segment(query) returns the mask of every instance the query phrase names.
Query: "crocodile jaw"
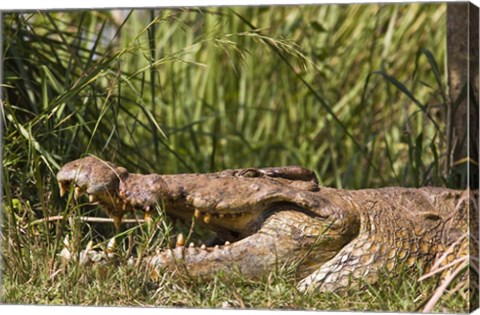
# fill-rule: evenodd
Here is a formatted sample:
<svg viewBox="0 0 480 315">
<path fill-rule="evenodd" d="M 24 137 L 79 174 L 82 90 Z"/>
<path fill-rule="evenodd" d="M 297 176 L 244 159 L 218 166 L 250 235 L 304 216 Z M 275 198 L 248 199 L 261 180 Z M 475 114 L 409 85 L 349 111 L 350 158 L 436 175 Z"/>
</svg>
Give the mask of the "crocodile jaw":
<svg viewBox="0 0 480 315">
<path fill-rule="evenodd" d="M 318 219 L 295 210 L 284 209 L 274 213 L 264 220 L 259 230 L 231 244 L 219 245 L 212 247 L 178 246 L 173 249 L 166 249 L 149 258 L 147 263 L 150 268 L 153 278 L 157 278 L 166 270 L 198 277 L 211 277 L 221 271 L 225 272 L 238 271 L 243 275 L 252 278 L 259 278 L 278 267 L 287 266 L 297 267 L 302 265 L 301 269 L 295 270 L 298 276 L 302 278 L 318 268 L 323 263 L 333 258 L 341 247 L 350 240 L 350 236 L 344 234 L 340 226 L 329 220 Z"/>
<path fill-rule="evenodd" d="M 240 267 L 242 272 L 252 277 L 256 277 L 275 267 L 278 262 L 286 263 L 292 259 L 301 259 L 316 246 L 322 249 L 309 254 L 307 260 L 303 261 L 303 272 L 308 272 L 329 259 L 357 233 L 358 229 L 350 228 L 359 219 L 351 212 L 346 218 L 344 213 L 318 195 L 297 187 L 290 180 L 274 179 L 267 177 L 255 178 L 235 176 L 232 170 L 209 174 L 150 175 L 130 174 L 124 169 L 111 163 L 90 157 L 67 163 L 57 175 L 61 190 L 66 190 L 67 186 L 75 185 L 75 191 L 84 192 L 96 199 L 109 215 L 113 217 L 118 226 L 125 211 L 140 209 L 148 213 L 155 206 L 161 206 L 169 215 L 189 220 L 193 218 L 219 232 L 236 232 L 237 236 L 232 239 L 235 243 L 211 248 L 180 247 L 173 250 L 165 250 L 152 258 L 150 265 L 156 270 L 177 268 L 179 260 L 191 275 L 210 275 L 219 270 Z M 306 183 L 299 183 L 303 188 Z"/>
<path fill-rule="evenodd" d="M 125 169 L 112 163 L 103 161 L 92 156 L 66 163 L 57 174 L 57 178 L 61 197 L 72 188 L 75 198 L 79 198 L 82 194 L 87 194 L 91 203 L 99 203 L 106 212 L 119 224 L 124 214 L 129 211 L 137 210 L 150 211 L 157 206 L 164 208 L 169 215 L 186 220 L 190 220 L 195 217 L 201 224 L 207 224 L 217 229 L 227 229 L 240 233 L 244 233 L 251 229 L 252 223 L 258 219 L 260 212 L 256 211 L 247 211 L 235 209 L 231 210 L 226 207 L 219 211 L 212 204 L 196 196 L 211 192 L 200 191 L 199 187 L 206 183 L 196 184 L 199 179 L 197 174 L 167 175 L 161 176 L 156 174 L 146 175 L 128 173 Z M 191 192 L 185 194 L 186 190 Z"/>
<path fill-rule="evenodd" d="M 168 215 L 182 219 L 191 220 L 194 216 L 200 224 L 205 224 L 217 231 L 222 230 L 231 231 L 245 235 L 253 233 L 269 211 L 285 204 L 299 208 L 306 209 L 318 206 L 307 192 L 292 189 L 280 181 L 267 178 L 254 178 L 233 176 L 231 171 L 208 174 L 150 175 L 131 174 L 125 169 L 112 163 L 103 161 L 94 157 L 88 157 L 65 164 L 57 175 L 61 195 L 71 186 L 75 186 L 74 192 L 76 197 L 84 193 L 88 194 L 90 201 L 98 202 L 106 211 L 108 215 L 120 222 L 125 212 L 138 209 L 148 212 L 157 206 L 165 210 Z M 242 199 L 238 196 L 247 196 Z"/>
</svg>

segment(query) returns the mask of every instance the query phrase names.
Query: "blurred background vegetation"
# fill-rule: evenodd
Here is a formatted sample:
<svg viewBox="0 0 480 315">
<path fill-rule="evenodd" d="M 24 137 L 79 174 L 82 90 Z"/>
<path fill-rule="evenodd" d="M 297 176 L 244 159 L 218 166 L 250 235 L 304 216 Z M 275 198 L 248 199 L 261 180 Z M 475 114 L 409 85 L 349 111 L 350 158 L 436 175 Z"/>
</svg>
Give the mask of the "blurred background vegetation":
<svg viewBox="0 0 480 315">
<path fill-rule="evenodd" d="M 300 165 L 316 171 L 321 185 L 343 188 L 398 186 L 449 185 L 449 178 L 443 166 L 446 157 L 445 114 L 447 103 L 446 48 L 446 4 L 414 4 L 322 5 L 255 7 L 214 7 L 179 9 L 7 13 L 3 15 L 4 123 L 3 173 L 5 213 L 3 241 L 9 239 L 4 255 L 5 269 L 10 290 L 6 300 L 19 301 L 30 292 L 30 302 L 50 302 L 29 291 L 28 284 L 52 286 L 48 276 L 34 281 L 31 277 L 44 268 L 40 257 L 48 262 L 50 275 L 55 272 L 55 262 L 68 223 L 65 219 L 59 223 L 40 225 L 34 230 L 20 228 L 39 218 L 55 214 L 70 215 L 71 211 L 59 197 L 54 176 L 62 164 L 89 154 L 117 163 L 132 172 L 151 173 L 210 172 L 230 168 Z M 378 309 L 411 310 L 413 301 L 403 296 L 394 305 L 379 298 L 380 304 L 358 302 L 357 309 Z M 83 302 L 65 298 L 65 294 L 89 297 L 68 285 L 58 303 Z M 287 307 L 312 307 L 309 303 L 288 301 Z M 347 309 L 354 305 L 320 306 L 312 308 Z M 106 303 L 98 293 L 89 303 Z M 280 308 L 284 300 L 274 295 L 273 300 Z M 47 243 L 46 253 L 37 249 Z M 79 275 L 70 279 L 74 284 Z"/>
<path fill-rule="evenodd" d="M 209 172 L 227 168 L 272 166 L 296 164 L 316 170 L 322 185 L 350 188 L 375 187 L 389 185 L 417 186 L 444 184 L 441 162 L 445 155 L 444 143 L 445 77 L 445 5 L 439 4 L 377 5 L 379 4 L 266 7 L 247 7 L 118 11 L 55 12 L 8 14 L 4 16 L 5 126 L 4 174 L 23 192 L 37 180 L 52 180 L 59 165 L 87 154 L 93 154 L 124 166 L 132 171 L 166 173 L 191 172 Z M 25 182 L 24 174 L 41 176 Z"/>
</svg>

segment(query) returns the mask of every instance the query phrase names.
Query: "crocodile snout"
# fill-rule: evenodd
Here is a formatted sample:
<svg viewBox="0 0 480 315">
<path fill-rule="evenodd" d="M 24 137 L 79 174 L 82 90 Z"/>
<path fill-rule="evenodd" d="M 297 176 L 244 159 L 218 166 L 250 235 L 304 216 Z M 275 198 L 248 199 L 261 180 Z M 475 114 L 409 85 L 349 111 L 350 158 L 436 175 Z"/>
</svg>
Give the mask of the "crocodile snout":
<svg viewBox="0 0 480 315">
<path fill-rule="evenodd" d="M 57 178 L 60 190 L 60 195 L 62 196 L 70 189 L 72 185 L 75 185 L 75 194 L 77 197 L 83 193 L 86 193 L 93 198 L 101 195 L 108 196 L 114 196 L 118 194 L 119 185 L 120 181 L 127 173 L 126 169 L 117 166 L 110 162 L 106 162 L 94 157 L 90 156 L 70 162 L 64 165 L 58 173 Z"/>
<path fill-rule="evenodd" d="M 89 156 L 65 164 L 57 174 L 57 179 L 59 184 L 60 194 L 62 197 L 69 189 L 74 188 L 74 194 L 75 198 L 79 198 L 82 194 L 87 194 L 90 202 L 99 204 L 114 221 L 117 228 L 119 228 L 124 214 L 128 211 L 132 211 L 136 209 L 142 209 L 147 212 L 155 205 L 159 202 L 162 194 L 166 190 L 165 185 L 160 175 L 151 175 L 129 174 L 125 168 L 119 167 L 113 163 L 104 161 L 94 157 Z"/>
</svg>

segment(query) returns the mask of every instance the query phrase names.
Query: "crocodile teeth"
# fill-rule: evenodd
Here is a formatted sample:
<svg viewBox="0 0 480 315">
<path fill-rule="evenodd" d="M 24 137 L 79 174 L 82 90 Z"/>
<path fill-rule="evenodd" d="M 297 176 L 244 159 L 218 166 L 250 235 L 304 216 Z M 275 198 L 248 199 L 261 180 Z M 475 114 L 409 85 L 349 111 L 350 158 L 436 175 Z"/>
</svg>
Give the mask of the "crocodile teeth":
<svg viewBox="0 0 480 315">
<path fill-rule="evenodd" d="M 72 256 L 70 251 L 65 247 L 66 248 L 63 248 L 60 254 L 59 254 L 62 259 L 62 262 L 65 264 L 70 260 Z"/>
<path fill-rule="evenodd" d="M 122 216 L 120 215 L 113 215 L 114 224 L 117 230 L 119 230 L 121 226 L 122 218 Z"/>
<path fill-rule="evenodd" d="M 206 245 L 204 244 L 202 244 L 200 248 L 202 249 L 206 249 Z"/>
<path fill-rule="evenodd" d="M 61 182 L 59 182 L 60 197 L 61 196 L 62 198 L 65 194 L 67 190 L 65 185 Z"/>
<path fill-rule="evenodd" d="M 185 244 L 185 238 L 183 234 L 184 233 L 179 233 L 177 236 L 176 244 L 177 248 L 179 246 L 184 246 Z"/>
<path fill-rule="evenodd" d="M 219 249 L 219 245 L 215 245 L 214 247 L 215 249 Z"/>
<path fill-rule="evenodd" d="M 82 193 L 81 188 L 77 186 L 78 187 L 75 187 L 74 193 L 74 197 L 77 198 L 79 198 L 80 197 Z"/>
<path fill-rule="evenodd" d="M 191 248 L 195 247 L 195 245 L 192 241 L 189 245 L 190 249 Z"/>
<path fill-rule="evenodd" d="M 70 247 L 69 237 L 67 234 L 66 237 L 65 237 L 63 242 L 65 247 Z"/>
<path fill-rule="evenodd" d="M 228 241 L 226 241 L 224 245 L 227 246 L 229 246 L 231 243 Z"/>
<path fill-rule="evenodd" d="M 87 245 L 85 251 L 86 251 L 88 252 L 92 250 L 93 246 L 93 242 L 94 241 L 90 240 Z"/>
<path fill-rule="evenodd" d="M 92 203 L 96 202 L 97 200 L 97 199 L 93 194 L 89 194 L 88 199 L 89 197 L 89 202 Z"/>
<path fill-rule="evenodd" d="M 212 216 L 210 213 L 207 213 L 204 218 L 204 220 L 203 218 L 204 223 L 209 224 L 211 222 Z"/>
<path fill-rule="evenodd" d="M 92 251 L 93 247 L 93 241 L 89 241 L 89 242 L 86 247 L 85 250 L 80 253 L 80 258 L 79 256 L 80 264 L 83 265 L 84 265 L 90 261 L 90 257 L 89 253 Z"/>
<path fill-rule="evenodd" d="M 201 211 L 197 209 L 195 209 L 194 213 L 194 217 L 197 218 L 199 218 L 201 215 Z"/>
<path fill-rule="evenodd" d="M 109 252 L 113 252 L 116 246 L 116 240 L 114 236 L 113 239 L 112 237 L 108 243 L 107 248 L 108 253 Z"/>
<path fill-rule="evenodd" d="M 223 214 L 219 214 L 216 216 L 220 219 L 224 218 L 225 215 Z"/>
<path fill-rule="evenodd" d="M 144 219 L 147 223 L 148 222 L 152 220 L 151 214 L 149 212 L 145 212 L 144 215 Z"/>
</svg>

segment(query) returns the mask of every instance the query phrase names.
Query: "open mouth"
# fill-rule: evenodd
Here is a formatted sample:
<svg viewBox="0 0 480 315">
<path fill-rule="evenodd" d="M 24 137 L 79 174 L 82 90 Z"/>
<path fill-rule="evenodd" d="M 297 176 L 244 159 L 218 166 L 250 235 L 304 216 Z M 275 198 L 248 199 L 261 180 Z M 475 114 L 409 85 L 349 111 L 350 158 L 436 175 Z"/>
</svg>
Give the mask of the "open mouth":
<svg viewBox="0 0 480 315">
<path fill-rule="evenodd" d="M 303 257 L 310 247 L 322 242 L 323 250 L 315 255 L 321 256 L 320 261 L 330 258 L 352 235 L 342 236 L 344 225 L 336 221 L 336 209 L 320 196 L 310 193 L 319 189 L 314 173 L 298 167 L 232 170 L 204 174 L 148 175 L 129 173 L 125 169 L 93 157 L 87 157 L 65 164 L 57 175 L 60 193 L 72 192 L 77 198 L 86 194 L 90 202 L 96 203 L 112 218 L 118 231 L 125 214 L 141 211 L 149 221 L 156 211 L 162 212 L 159 218 L 166 216 L 182 221 L 174 224 L 167 236 L 169 244 L 165 247 L 165 237 L 148 263 L 155 270 L 169 269 L 177 271 L 179 260 L 191 275 L 210 275 L 219 270 L 229 270 L 235 266 L 251 276 L 256 277 L 268 271 L 280 261 L 286 262 L 294 258 Z M 340 219 L 346 224 L 356 223 L 356 217 Z"/>
<path fill-rule="evenodd" d="M 184 174 L 159 176 L 155 174 L 145 175 L 128 173 L 125 169 L 93 157 L 87 157 L 66 164 L 57 175 L 59 185 L 60 195 L 64 195 L 68 191 L 72 190 L 76 199 L 83 195 L 87 195 L 90 203 L 99 205 L 114 221 L 116 228 L 120 229 L 124 214 L 142 210 L 147 218 L 157 209 L 164 209 L 166 214 L 170 217 L 184 221 L 188 227 L 193 221 L 196 226 L 201 225 L 211 231 L 208 241 L 196 240 L 196 243 L 213 246 L 228 242 L 233 243 L 255 233 L 261 226 L 267 215 L 276 209 L 263 202 L 262 190 L 255 178 L 251 178 L 253 172 L 247 172 L 248 177 L 213 175 Z M 235 191 L 240 187 L 245 187 L 246 191 Z M 182 237 L 176 243 L 183 246 Z M 242 181 L 242 186 L 236 185 L 238 181 Z M 217 237 L 212 236 L 215 232 Z"/>
<path fill-rule="evenodd" d="M 140 200 L 135 201 L 125 200 L 126 194 L 121 192 L 117 193 L 113 192 L 107 187 L 100 188 L 97 186 L 95 190 L 80 186 L 75 181 L 61 180 L 58 185 L 62 197 L 71 190 L 75 200 L 86 197 L 91 205 L 98 205 L 112 218 L 118 229 L 121 223 L 146 222 L 152 219 L 157 211 L 166 214 L 175 229 L 171 234 L 170 247 L 198 247 L 202 249 L 212 249 L 230 245 L 255 233 L 260 228 L 268 213 L 272 213 L 274 206 L 271 210 L 257 211 L 229 211 L 225 209 L 221 212 L 213 212 L 203 209 L 180 206 L 176 209 L 171 206 L 164 210 L 165 202 L 158 202 L 154 204 L 142 204 Z M 138 214 L 143 214 L 144 220 L 138 219 Z"/>
</svg>

